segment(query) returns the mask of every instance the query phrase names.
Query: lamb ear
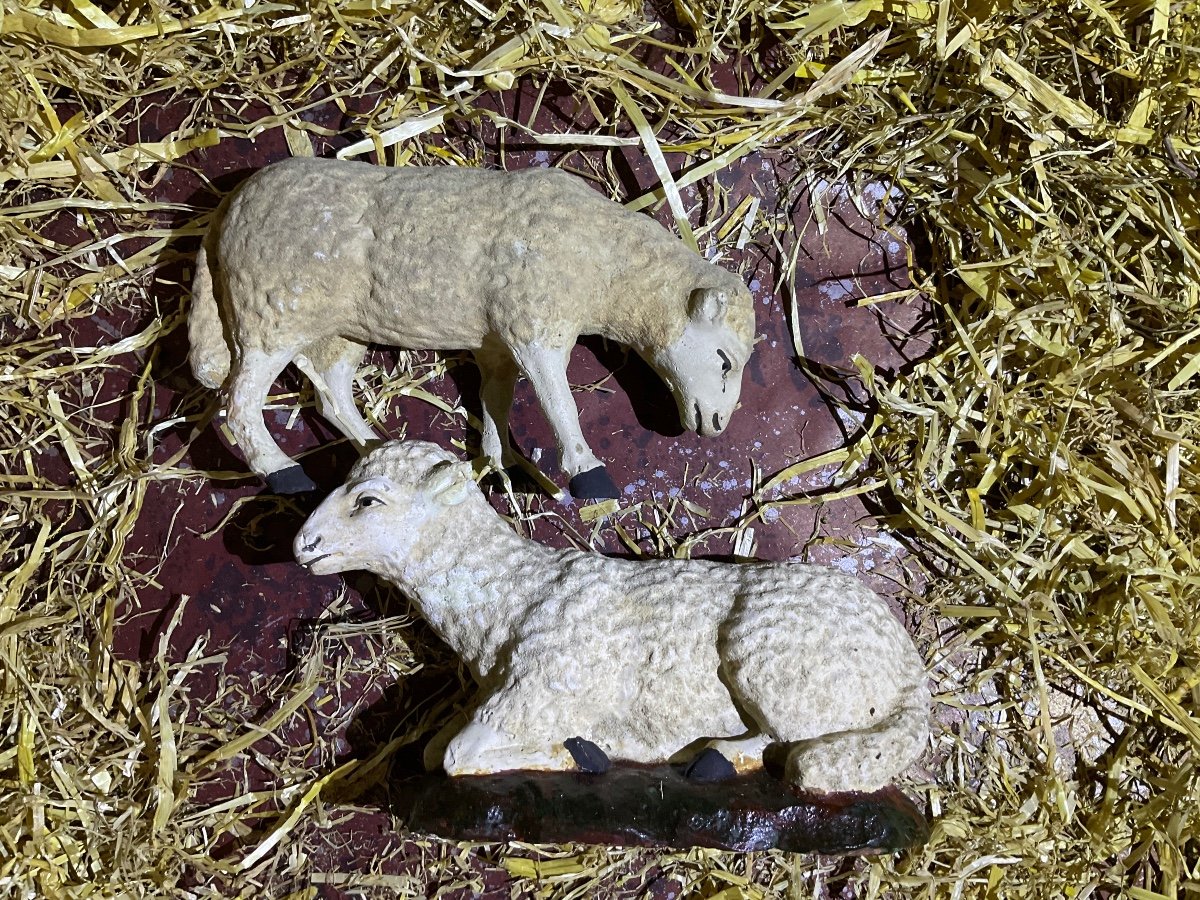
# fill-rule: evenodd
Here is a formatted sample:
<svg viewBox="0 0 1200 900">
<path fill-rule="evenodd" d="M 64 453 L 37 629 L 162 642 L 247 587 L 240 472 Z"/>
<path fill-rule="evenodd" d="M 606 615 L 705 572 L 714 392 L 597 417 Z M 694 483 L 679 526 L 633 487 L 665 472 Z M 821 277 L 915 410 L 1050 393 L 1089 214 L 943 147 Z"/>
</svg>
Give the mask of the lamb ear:
<svg viewBox="0 0 1200 900">
<path fill-rule="evenodd" d="M 462 462 L 444 461 L 433 466 L 426 475 L 426 489 L 429 496 L 444 506 L 454 506 L 466 500 L 475 484 L 470 465 Z"/>
<path fill-rule="evenodd" d="M 728 295 L 722 290 L 714 288 L 697 288 L 690 293 L 688 309 L 689 315 L 693 320 L 714 323 L 721 319 L 724 315 L 728 304 Z"/>
</svg>

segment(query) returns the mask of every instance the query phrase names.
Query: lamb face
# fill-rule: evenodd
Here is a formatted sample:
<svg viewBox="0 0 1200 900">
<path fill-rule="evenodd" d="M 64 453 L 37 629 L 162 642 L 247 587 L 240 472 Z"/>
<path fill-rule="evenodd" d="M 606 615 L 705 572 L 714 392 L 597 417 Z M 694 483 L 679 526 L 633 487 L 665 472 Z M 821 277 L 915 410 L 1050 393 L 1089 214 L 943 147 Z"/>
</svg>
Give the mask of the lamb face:
<svg viewBox="0 0 1200 900">
<path fill-rule="evenodd" d="M 676 401 L 682 426 L 705 436 L 719 434 L 726 427 L 739 399 L 743 371 L 752 350 L 754 325 L 752 298 L 748 290 L 739 285 L 731 291 L 715 288 L 701 288 L 694 291 L 689 300 L 689 318 L 682 335 L 670 345 L 652 350 L 645 358 L 668 386 Z"/>
<path fill-rule="evenodd" d="M 377 570 L 391 566 L 403 566 L 420 552 L 419 545 L 433 520 L 449 506 L 457 505 L 472 491 L 477 490 L 468 464 L 450 460 L 441 460 L 410 474 L 401 467 L 391 476 L 358 467 L 347 483 L 330 494 L 308 519 L 295 539 L 293 547 L 296 560 L 315 574 L 329 574 L 353 570 Z"/>
</svg>

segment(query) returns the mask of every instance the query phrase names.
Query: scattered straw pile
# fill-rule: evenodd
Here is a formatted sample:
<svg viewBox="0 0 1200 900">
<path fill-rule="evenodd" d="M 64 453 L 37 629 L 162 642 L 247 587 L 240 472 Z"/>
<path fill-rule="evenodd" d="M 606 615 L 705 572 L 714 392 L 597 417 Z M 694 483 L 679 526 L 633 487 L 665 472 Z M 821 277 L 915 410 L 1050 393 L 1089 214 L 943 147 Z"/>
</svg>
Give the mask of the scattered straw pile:
<svg viewBox="0 0 1200 900">
<path fill-rule="evenodd" d="M 473 160 L 469 146 L 426 139 L 484 115 L 526 139 L 561 145 L 478 105 L 485 93 L 517 82 L 566 85 L 599 122 L 571 142 L 597 151 L 640 141 L 663 181 L 638 207 L 664 198 L 692 240 L 680 190 L 761 147 L 797 155 L 805 170 L 833 179 L 857 172 L 895 182 L 905 194 L 905 225 L 928 245 L 917 256 L 922 287 L 936 303 L 937 351 L 896 384 L 870 383 L 880 409 L 842 474 L 887 482 L 873 496 L 919 544 L 934 584 L 923 605 L 939 627 L 928 654 L 947 709 L 931 783 L 922 789 L 939 819 L 930 846 L 907 857 L 834 865 L 776 854 L 671 854 L 562 848 L 536 864 L 529 848 L 486 848 L 527 889 L 574 897 L 651 870 L 705 896 L 805 895 L 1175 897 L 1200 890 L 1197 771 L 1200 683 L 1200 209 L 1200 8 L 1164 0 L 1080 0 L 1074 3 L 718 0 L 646 6 L 615 0 L 350 0 L 346 3 L 5 1 L 0 27 L 0 174 L 9 206 L 0 216 L 2 573 L 0 577 L 0 890 L 15 897 L 165 896 L 190 883 L 193 896 L 310 895 L 305 842 L 338 817 L 319 792 L 371 780 L 378 760 L 337 769 L 305 764 L 307 747 L 276 760 L 279 792 L 206 807 L 195 790 L 214 767 L 238 764 L 264 732 L 238 724 L 237 712 L 192 709 L 185 688 L 196 669 L 221 665 L 198 644 L 184 664 L 118 662 L 108 650 L 118 601 L 148 583 L 123 549 L 149 481 L 186 477 L 175 460 L 152 462 L 151 365 L 158 342 L 181 322 L 176 307 L 101 347 L 73 346 L 68 323 L 99 308 L 144 321 L 148 283 L 204 225 L 194 210 L 153 200 L 165 163 L 228 138 L 282 127 L 294 154 L 337 132 L 302 119 L 304 111 L 333 101 L 348 111 L 340 130 L 387 162 Z M 431 841 L 417 876 L 321 875 L 316 882 L 385 893 L 480 882 L 453 846 Z M 279 689 L 280 704 L 259 726 L 274 729 L 333 674 L 312 670 Z M 143 116 L 165 101 L 191 110 L 177 132 L 138 143 Z M 110 428 L 88 398 L 104 382 L 125 387 L 125 420 Z M 38 232 L 62 212 L 78 225 L 75 239 L 54 243 Z M 741 84 L 710 82 L 712 67 L 741 53 Z M 396 673 L 412 670 L 403 648 L 380 642 Z"/>
</svg>

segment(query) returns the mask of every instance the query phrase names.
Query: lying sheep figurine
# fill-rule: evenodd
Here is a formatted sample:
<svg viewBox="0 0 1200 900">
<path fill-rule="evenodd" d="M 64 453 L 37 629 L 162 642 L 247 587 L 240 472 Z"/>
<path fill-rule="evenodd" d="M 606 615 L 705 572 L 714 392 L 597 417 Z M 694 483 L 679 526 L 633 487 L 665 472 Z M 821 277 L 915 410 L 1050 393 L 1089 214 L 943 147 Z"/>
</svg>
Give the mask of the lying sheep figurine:
<svg viewBox="0 0 1200 900">
<path fill-rule="evenodd" d="M 684 425 L 702 434 L 720 434 L 734 409 L 755 333 L 752 296 L 740 279 L 701 258 L 651 218 L 624 209 L 565 172 L 539 169 L 510 173 L 450 167 L 400 169 L 331 160 L 295 159 L 273 164 L 248 179 L 219 207 L 197 259 L 189 327 L 191 369 L 205 386 L 227 390 L 229 427 L 250 465 L 278 493 L 302 492 L 315 487 L 299 466 L 278 447 L 264 424 L 262 408 L 274 379 L 292 361 L 314 383 L 320 412 L 362 450 L 379 439 L 361 416 L 352 397 L 353 375 L 368 342 L 425 350 L 471 349 L 481 371 L 482 451 L 497 468 L 517 461 L 508 439 L 508 416 L 518 372 L 529 378 L 556 436 L 572 493 L 581 497 L 616 497 L 616 487 L 583 438 L 566 374 L 568 357 L 579 335 L 598 334 L 635 349 L 669 385 Z"/>
<path fill-rule="evenodd" d="M 881 599 L 854 579 L 826 568 L 797 564 L 731 564 L 692 560 L 626 561 L 587 552 L 553 550 L 517 535 L 484 499 L 468 465 L 430 442 L 386 443 L 356 464 L 346 485 L 334 491 L 309 518 L 293 543 L 296 560 L 316 574 L 367 569 L 396 584 L 411 597 L 432 627 L 468 665 L 482 692 L 468 723 L 450 738 L 440 762 L 451 776 L 520 769 L 566 770 L 577 764 L 569 744 L 578 735 L 612 758 L 640 763 L 679 761 L 680 752 L 699 754 L 705 741 L 740 770 L 758 767 L 767 744 L 787 744 L 786 777 L 800 787 L 820 791 L 876 790 L 918 759 L 927 741 L 930 698 L 921 660 L 906 632 Z"/>
</svg>

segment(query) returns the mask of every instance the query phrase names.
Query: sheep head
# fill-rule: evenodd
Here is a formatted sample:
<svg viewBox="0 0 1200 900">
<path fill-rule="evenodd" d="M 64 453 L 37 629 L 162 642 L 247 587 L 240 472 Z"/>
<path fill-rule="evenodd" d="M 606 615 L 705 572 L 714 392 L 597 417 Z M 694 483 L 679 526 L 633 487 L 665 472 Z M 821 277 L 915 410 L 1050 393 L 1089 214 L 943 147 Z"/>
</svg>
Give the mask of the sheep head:
<svg viewBox="0 0 1200 900">
<path fill-rule="evenodd" d="M 669 345 L 653 348 L 644 356 L 671 391 L 677 403 L 682 426 L 703 435 L 717 435 L 726 427 L 739 399 L 743 371 L 752 351 L 754 328 L 753 297 L 740 281 L 727 287 L 704 287 L 693 289 L 688 300 L 688 318 L 681 336 Z"/>
<path fill-rule="evenodd" d="M 479 493 L 470 466 L 434 444 L 418 441 L 385 443 L 355 465 L 345 485 L 333 491 L 309 517 L 295 539 L 293 548 L 296 561 L 318 575 L 354 570 L 378 571 L 390 563 L 405 563 L 431 531 L 436 520 L 449 509 Z"/>
</svg>

